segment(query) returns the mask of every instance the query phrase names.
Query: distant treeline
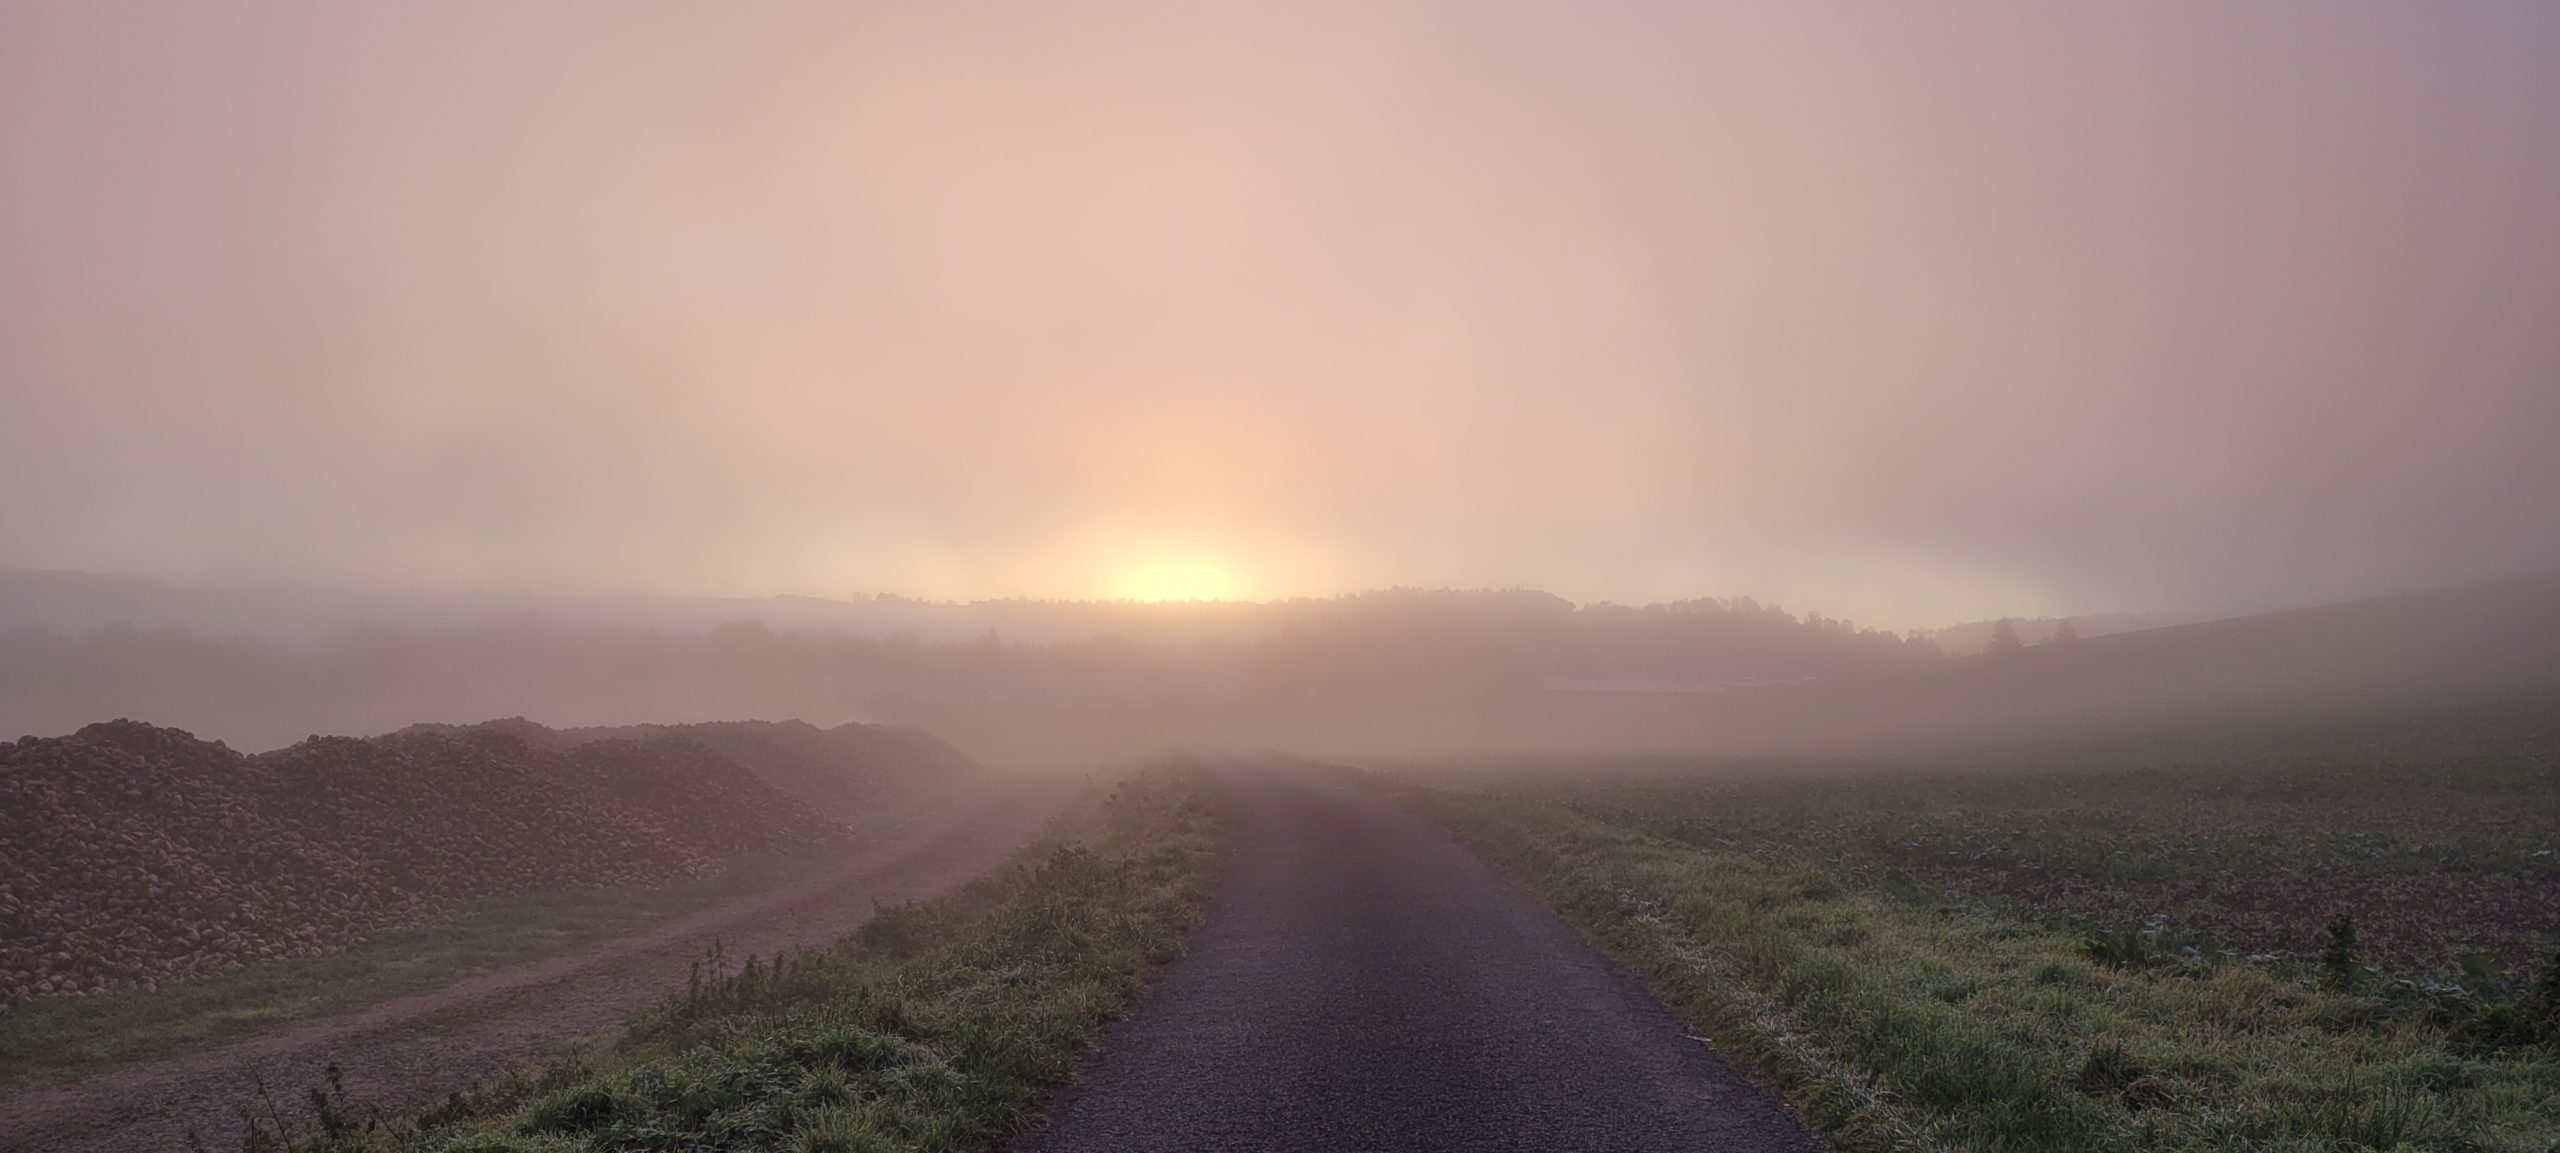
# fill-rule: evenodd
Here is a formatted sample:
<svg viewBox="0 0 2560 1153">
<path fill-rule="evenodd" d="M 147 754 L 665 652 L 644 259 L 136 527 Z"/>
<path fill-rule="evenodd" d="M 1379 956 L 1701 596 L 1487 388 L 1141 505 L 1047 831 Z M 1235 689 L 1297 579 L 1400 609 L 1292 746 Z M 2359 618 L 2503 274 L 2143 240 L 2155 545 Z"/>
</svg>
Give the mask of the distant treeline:
<svg viewBox="0 0 2560 1153">
<path fill-rule="evenodd" d="M 119 715 L 185 728 L 257 751 L 317 734 L 375 734 L 429 721 L 466 722 L 519 715 L 559 728 L 754 718 L 891 722 L 923 728 L 988 761 L 1090 761 L 1178 748 L 1270 748 L 1347 757 L 1721 751 L 1741 754 L 1898 752 L 2245 725 L 2289 726 L 2487 706 L 2560 720 L 2560 573 L 2273 614 L 2043 643 L 2025 640 L 1942 655 L 1938 644 L 1736 600 L 1578 607 L 1542 593 L 1397 590 L 1331 600 L 1219 606 L 1047 606 L 1084 620 L 1136 619 L 1154 628 L 1019 641 L 994 628 L 935 637 L 749 622 L 671 631 L 506 616 L 474 625 L 343 625 L 304 640 L 246 639 L 180 626 L 0 631 L 0 734 L 60 734 Z"/>
<path fill-rule="evenodd" d="M 2194 615 L 2163 613 L 2110 613 L 2067 617 L 2021 617 L 2005 618 L 2022 644 L 2035 645 L 2050 642 L 2068 626 L 2067 635 L 2082 639 L 2192 623 L 2203 618 Z M 1979 653 L 1992 644 L 2002 621 L 1986 619 L 1931 630 L 1925 634 L 1947 653 L 1956 655 Z"/>
<path fill-rule="evenodd" d="M 134 716 L 265 749 L 315 733 L 379 733 L 424 720 L 466 721 L 520 714 L 561 725 L 791 716 L 820 723 L 938 715 L 953 705 L 1194 704 L 1216 708 L 1455 700 L 1535 691 L 1556 678 L 1718 684 L 1863 678 L 1933 665 L 1942 657 L 1936 643 L 1740 600 L 1702 599 L 1646 606 L 1580 605 L 1539 592 L 1393 590 L 1348 597 L 1230 608 L 1214 614 L 1168 605 L 1154 627 L 1102 632 L 1084 639 L 1021 643 L 992 628 L 969 640 L 925 640 L 902 630 L 876 636 L 843 629 L 783 629 L 743 620 L 692 633 L 557 624 L 522 616 L 455 628 L 350 623 L 304 643 L 219 637 L 178 626 L 109 625 L 72 633 L 26 628 L 0 633 L 0 735 L 62 733 L 110 716 Z M 1094 625 L 1152 616 L 1145 606 L 1051 606 L 1050 621 L 1077 616 Z"/>
</svg>

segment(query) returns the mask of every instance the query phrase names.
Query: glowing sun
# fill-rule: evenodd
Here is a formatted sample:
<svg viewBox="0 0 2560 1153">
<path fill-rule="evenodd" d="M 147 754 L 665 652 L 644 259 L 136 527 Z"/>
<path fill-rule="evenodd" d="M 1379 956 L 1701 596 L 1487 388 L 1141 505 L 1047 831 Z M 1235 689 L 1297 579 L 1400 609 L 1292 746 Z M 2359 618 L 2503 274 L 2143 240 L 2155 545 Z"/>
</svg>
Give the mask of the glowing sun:
<svg viewBox="0 0 2560 1153">
<path fill-rule="evenodd" d="M 1119 571 L 1112 580 L 1109 595 L 1116 599 L 1155 602 L 1229 600 L 1243 599 L 1242 587 L 1232 566 L 1213 558 L 1198 556 L 1158 557 Z"/>
</svg>

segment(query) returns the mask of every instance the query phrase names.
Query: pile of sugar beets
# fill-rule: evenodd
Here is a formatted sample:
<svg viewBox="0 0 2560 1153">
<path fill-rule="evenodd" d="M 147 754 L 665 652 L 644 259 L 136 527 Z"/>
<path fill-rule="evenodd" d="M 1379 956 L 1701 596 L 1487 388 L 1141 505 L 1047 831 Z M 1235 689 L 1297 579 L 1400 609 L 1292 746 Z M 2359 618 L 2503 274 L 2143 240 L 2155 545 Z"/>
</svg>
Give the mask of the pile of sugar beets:
<svg viewBox="0 0 2560 1153">
<path fill-rule="evenodd" d="M 662 881 L 697 873 L 748 849 L 813 845 L 843 832 L 806 803 L 675 729 L 635 739 L 544 740 L 549 731 L 527 724 L 410 732 L 366 739 L 317 737 L 275 752 L 250 757 L 179 730 L 119 719 L 63 737 L 0 743 L 0 1009 L 35 998 L 145 987 L 259 961 L 342 949 L 372 931 L 421 920 L 463 898 L 504 892 Z"/>
</svg>

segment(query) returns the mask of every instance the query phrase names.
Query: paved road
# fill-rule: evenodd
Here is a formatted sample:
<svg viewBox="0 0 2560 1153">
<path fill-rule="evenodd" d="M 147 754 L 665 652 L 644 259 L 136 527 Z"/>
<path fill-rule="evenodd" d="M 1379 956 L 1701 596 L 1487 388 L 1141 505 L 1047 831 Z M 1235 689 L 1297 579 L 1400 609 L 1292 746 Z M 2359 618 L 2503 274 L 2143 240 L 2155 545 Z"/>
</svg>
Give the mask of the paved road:
<svg viewBox="0 0 2560 1153">
<path fill-rule="evenodd" d="M 877 903 L 932 896 L 986 870 L 1032 839 L 1061 806 L 1075 781 L 1063 775 L 1009 785 L 1002 796 L 978 795 L 904 828 L 824 875 L 759 896 L 677 918 L 647 932 L 580 952 L 500 968 L 429 993 L 393 1000 L 346 1016 L 299 1023 L 222 1048 L 163 1060 L 0 1100 L 0 1149 L 13 1153 L 141 1153 L 178 1149 L 192 1126 L 217 1150 L 237 1147 L 236 1107 L 252 1102 L 260 1079 L 289 1101 L 320 1081 L 327 1063 L 342 1066 L 351 1099 L 395 1112 L 422 1107 L 574 1039 L 596 1033 L 665 996 L 716 937 L 735 955 L 822 944 L 862 923 Z"/>
<path fill-rule="evenodd" d="M 1821 1151 L 1826 1146 L 1792 1115 L 1689 1034 L 1641 984 L 1439 830 L 1383 803 L 1279 766 L 1224 769 L 1241 817 L 1233 868 L 1193 944 L 1052 1108 L 1047 1128 L 1024 1135 L 1016 1153 L 1256 1153 L 1493 1153 Z"/>
</svg>

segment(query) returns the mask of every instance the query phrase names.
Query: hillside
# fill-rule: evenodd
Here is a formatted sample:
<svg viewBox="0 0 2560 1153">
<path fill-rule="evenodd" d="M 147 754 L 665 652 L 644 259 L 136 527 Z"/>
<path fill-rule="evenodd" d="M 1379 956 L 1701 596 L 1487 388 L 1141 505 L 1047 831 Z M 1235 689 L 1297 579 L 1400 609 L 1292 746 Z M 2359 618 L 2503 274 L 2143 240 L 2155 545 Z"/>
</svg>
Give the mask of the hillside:
<svg viewBox="0 0 2560 1153">
<path fill-rule="evenodd" d="M 2138 631 L 2159 629 L 2192 623 L 2200 619 L 2197 615 L 2148 612 L 2118 612 L 2056 617 L 2014 617 L 2008 619 L 2022 641 L 2031 646 L 2050 639 L 2066 621 L 2084 639 Z M 1968 655 L 1981 652 L 1992 639 L 2000 621 L 1987 618 L 1926 631 L 1926 636 L 1948 655 Z"/>
<path fill-rule="evenodd" d="M 2506 715 L 2560 715 L 2560 574 L 2547 574 L 2283 612 L 2138 631 L 1955 659 L 1917 675 L 1812 684 L 1730 694 L 1702 704 L 1662 737 L 1705 745 L 1757 749 L 1906 749 L 1937 745 L 2167 732 L 2183 727 L 2379 721 L 2493 706 Z"/>
</svg>

